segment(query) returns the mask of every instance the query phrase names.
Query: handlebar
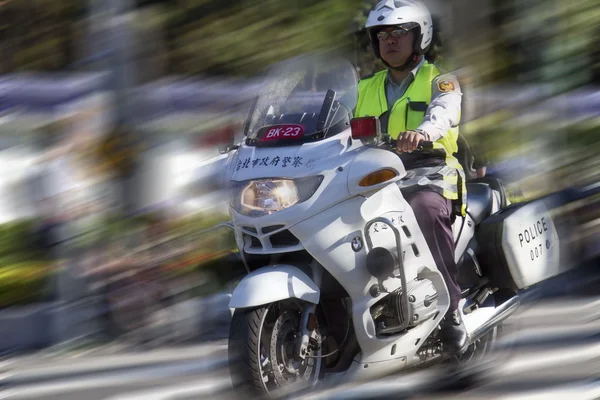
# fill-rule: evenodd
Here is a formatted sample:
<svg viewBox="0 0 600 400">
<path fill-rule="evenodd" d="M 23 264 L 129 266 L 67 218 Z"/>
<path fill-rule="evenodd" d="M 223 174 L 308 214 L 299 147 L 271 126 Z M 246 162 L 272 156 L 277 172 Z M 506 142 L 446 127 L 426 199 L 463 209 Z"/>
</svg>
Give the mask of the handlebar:
<svg viewBox="0 0 600 400">
<path fill-rule="evenodd" d="M 421 141 L 418 146 L 416 150 L 417 151 L 433 150 L 433 142 L 431 141 Z M 396 148 L 397 146 L 397 139 L 391 139 L 391 138 L 385 141 L 386 145 L 390 145 L 391 147 Z"/>
</svg>

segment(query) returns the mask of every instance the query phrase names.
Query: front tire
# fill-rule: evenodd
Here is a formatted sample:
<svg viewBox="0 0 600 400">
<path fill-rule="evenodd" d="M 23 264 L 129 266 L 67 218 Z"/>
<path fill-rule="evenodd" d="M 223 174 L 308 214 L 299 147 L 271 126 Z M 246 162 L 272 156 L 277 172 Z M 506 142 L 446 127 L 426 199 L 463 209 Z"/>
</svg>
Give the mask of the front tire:
<svg viewBox="0 0 600 400">
<path fill-rule="evenodd" d="M 279 302 L 253 309 L 236 309 L 232 318 L 229 336 L 229 369 L 234 388 L 245 395 L 276 397 L 277 393 L 293 387 L 298 389 L 316 384 L 322 375 L 323 363 L 321 358 L 313 358 L 309 357 L 303 360 L 294 359 L 295 339 L 299 333 L 301 310 L 294 302 Z M 309 356 L 319 356 L 320 352 L 315 345 L 309 348 Z M 317 327 L 317 337 L 320 338 Z"/>
</svg>

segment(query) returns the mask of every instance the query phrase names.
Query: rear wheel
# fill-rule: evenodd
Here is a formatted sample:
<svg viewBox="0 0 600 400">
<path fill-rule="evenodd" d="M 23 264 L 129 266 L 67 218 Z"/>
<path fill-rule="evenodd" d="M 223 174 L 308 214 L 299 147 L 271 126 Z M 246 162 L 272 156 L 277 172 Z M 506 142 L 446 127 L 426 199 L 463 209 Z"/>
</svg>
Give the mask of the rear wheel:
<svg viewBox="0 0 600 400">
<path fill-rule="evenodd" d="M 456 359 L 456 362 L 460 365 L 465 367 L 479 365 L 487 360 L 494 350 L 503 333 L 503 325 L 501 324 L 492 329 L 491 331 L 475 342 L 471 344 L 465 353 Z"/>
<path fill-rule="evenodd" d="M 447 368 L 446 373 L 442 374 L 439 384 L 441 390 L 463 390 L 478 385 L 494 369 L 506 361 L 512 354 L 514 350 L 515 341 L 515 334 L 518 330 L 518 326 L 510 321 L 504 321 L 496 326 L 490 331 L 470 346 L 464 354 L 447 362 Z"/>
<path fill-rule="evenodd" d="M 264 395 L 273 398 L 288 390 L 294 390 L 314 386 L 322 375 L 322 358 L 312 358 L 321 354 L 318 343 L 320 336 L 317 328 L 308 350 L 308 356 L 303 360 L 295 357 L 296 339 L 300 333 L 301 307 L 295 302 L 278 302 L 267 306 L 249 310 L 247 309 L 236 310 L 232 319 L 229 337 L 229 370 L 234 388 L 248 395 L 249 391 L 259 396 Z"/>
</svg>

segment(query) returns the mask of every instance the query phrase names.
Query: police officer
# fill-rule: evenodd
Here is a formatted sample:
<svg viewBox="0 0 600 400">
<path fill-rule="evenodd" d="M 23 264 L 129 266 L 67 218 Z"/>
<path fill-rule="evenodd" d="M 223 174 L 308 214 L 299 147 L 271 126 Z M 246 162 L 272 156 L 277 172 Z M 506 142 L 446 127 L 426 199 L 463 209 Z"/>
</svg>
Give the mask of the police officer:
<svg viewBox="0 0 600 400">
<path fill-rule="evenodd" d="M 442 338 L 446 349 L 453 354 L 463 353 L 468 345 L 466 331 L 457 311 L 461 293 L 457 280 L 458 271 L 454 258 L 454 246 L 452 224 L 456 215 L 466 213 L 466 193 L 463 170 L 454 155 L 457 151 L 458 125 L 460 117 L 462 95 L 457 80 L 453 75 L 442 74 L 436 66 L 426 61 L 424 56 L 432 44 L 433 34 L 432 18 L 426 6 L 419 1 L 409 0 L 382 0 L 369 14 L 366 26 L 374 53 L 387 68 L 359 81 L 359 95 L 355 117 L 380 116 L 382 128 L 393 138 L 397 138 L 397 150 L 408 171 L 407 179 L 403 182 L 405 196 L 414 211 L 437 266 L 442 273 L 450 293 L 450 308 L 442 323 Z M 434 149 L 427 152 L 416 151 L 421 141 L 432 141 Z"/>
</svg>

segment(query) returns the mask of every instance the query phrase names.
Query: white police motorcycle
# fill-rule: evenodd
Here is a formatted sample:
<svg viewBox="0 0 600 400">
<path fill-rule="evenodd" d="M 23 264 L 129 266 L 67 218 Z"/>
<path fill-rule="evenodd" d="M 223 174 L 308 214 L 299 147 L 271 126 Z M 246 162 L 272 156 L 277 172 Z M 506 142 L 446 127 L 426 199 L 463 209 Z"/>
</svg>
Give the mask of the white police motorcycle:
<svg viewBox="0 0 600 400">
<path fill-rule="evenodd" d="M 297 58 L 272 67 L 246 122 L 244 142 L 228 148 L 222 183 L 229 186 L 231 224 L 247 273 L 234 290 L 229 306 L 234 309 L 229 338 L 230 373 L 234 384 L 273 397 L 286 388 L 315 385 L 320 381 L 369 379 L 444 358 L 444 349 L 439 336 L 439 324 L 449 308 L 449 292 L 436 266 L 413 213 L 402 193 L 407 174 L 388 137 L 380 133 L 378 118 L 351 119 L 357 98 L 357 75 L 351 64 L 339 59 L 309 56 Z M 468 214 L 455 222 L 456 261 L 460 266 L 460 282 L 463 292 L 460 311 L 469 336 L 470 347 L 464 358 L 488 352 L 497 337 L 500 324 L 516 310 L 519 303 L 517 291 L 560 273 L 558 236 L 551 217 L 542 202 L 510 205 L 485 183 L 468 185 Z"/>
</svg>

